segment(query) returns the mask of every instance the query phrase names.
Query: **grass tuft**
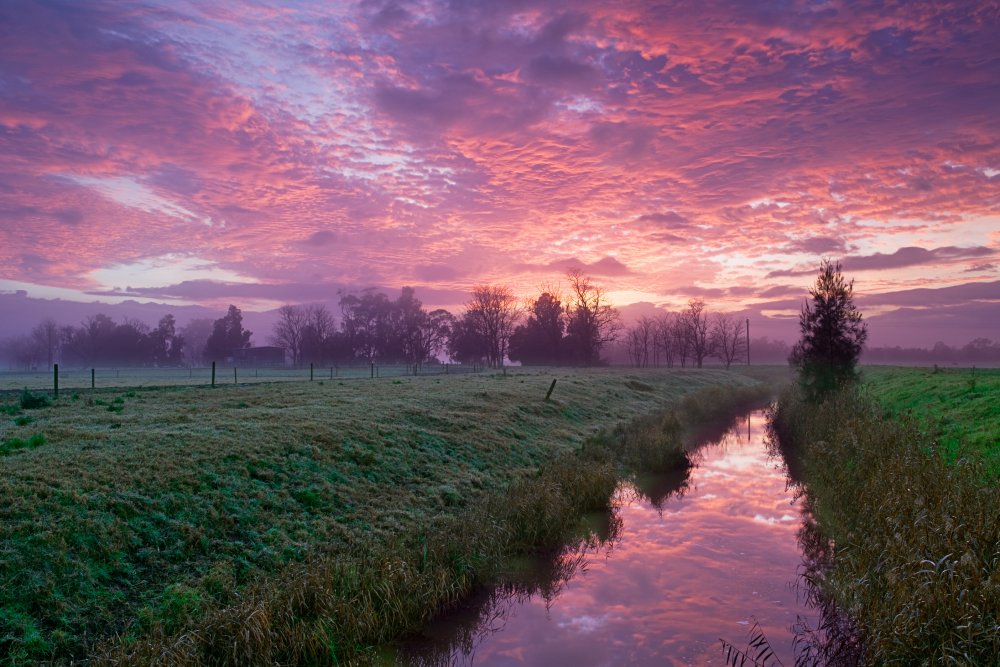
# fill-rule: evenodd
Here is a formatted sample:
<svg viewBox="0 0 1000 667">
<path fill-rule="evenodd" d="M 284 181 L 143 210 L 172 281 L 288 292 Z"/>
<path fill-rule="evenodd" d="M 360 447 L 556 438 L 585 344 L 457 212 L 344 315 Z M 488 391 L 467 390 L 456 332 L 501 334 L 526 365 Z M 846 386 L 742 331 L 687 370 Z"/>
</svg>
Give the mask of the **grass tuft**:
<svg viewBox="0 0 1000 667">
<path fill-rule="evenodd" d="M 52 402 L 46 394 L 34 394 L 26 388 L 22 392 L 19 400 L 20 408 L 25 410 L 32 409 L 38 409 L 50 406 Z"/>
<path fill-rule="evenodd" d="M 43 433 L 35 433 L 26 440 L 19 438 L 11 438 L 0 443 L 0 456 L 5 456 L 15 451 L 25 449 L 33 449 L 44 445 L 46 441 Z"/>
</svg>

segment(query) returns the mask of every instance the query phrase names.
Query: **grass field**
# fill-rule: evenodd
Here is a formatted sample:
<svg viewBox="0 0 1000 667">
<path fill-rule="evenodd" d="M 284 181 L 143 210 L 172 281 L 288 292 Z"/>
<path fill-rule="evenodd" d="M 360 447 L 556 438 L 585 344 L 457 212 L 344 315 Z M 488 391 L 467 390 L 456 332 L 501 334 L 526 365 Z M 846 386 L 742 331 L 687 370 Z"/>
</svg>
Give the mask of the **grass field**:
<svg viewBox="0 0 1000 667">
<path fill-rule="evenodd" d="M 202 608 L 240 589 L 246 583 L 318 555 L 356 553 L 418 528 L 431 533 L 441 520 L 578 449 L 589 435 L 662 407 L 697 389 L 715 385 L 747 386 L 756 382 L 744 375 L 722 371 L 630 371 L 608 370 L 453 376 L 184 388 L 67 391 L 50 407 L 21 411 L 16 394 L 0 400 L 0 527 L 0 661 L 82 658 L 102 636 L 137 637 L 154 625 L 169 630 L 197 616 Z M 553 377 L 558 380 L 551 402 L 542 400 Z"/>
<path fill-rule="evenodd" d="M 911 368 L 870 366 L 863 369 L 864 383 L 868 391 L 892 414 L 909 414 L 923 422 L 937 440 L 942 452 L 952 461 L 958 456 L 973 454 L 982 457 L 995 475 L 1000 476 L 1000 369 Z"/>
</svg>

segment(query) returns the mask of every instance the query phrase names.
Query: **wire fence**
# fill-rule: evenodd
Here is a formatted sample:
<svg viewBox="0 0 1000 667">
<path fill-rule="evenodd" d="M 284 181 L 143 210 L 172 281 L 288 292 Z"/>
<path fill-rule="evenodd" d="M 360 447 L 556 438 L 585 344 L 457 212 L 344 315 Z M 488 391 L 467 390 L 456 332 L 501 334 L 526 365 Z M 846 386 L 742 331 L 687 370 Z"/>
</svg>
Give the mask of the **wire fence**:
<svg viewBox="0 0 1000 667">
<path fill-rule="evenodd" d="M 0 371 L 0 392 L 28 390 L 54 392 L 65 390 L 187 386 L 206 386 L 282 382 L 301 382 L 346 379 L 368 379 L 474 373 L 483 370 L 482 366 L 455 364 L 429 364 L 416 367 L 404 364 L 377 364 L 293 367 L 238 367 L 216 364 L 215 366 L 166 368 L 55 368 L 45 371 Z"/>
</svg>

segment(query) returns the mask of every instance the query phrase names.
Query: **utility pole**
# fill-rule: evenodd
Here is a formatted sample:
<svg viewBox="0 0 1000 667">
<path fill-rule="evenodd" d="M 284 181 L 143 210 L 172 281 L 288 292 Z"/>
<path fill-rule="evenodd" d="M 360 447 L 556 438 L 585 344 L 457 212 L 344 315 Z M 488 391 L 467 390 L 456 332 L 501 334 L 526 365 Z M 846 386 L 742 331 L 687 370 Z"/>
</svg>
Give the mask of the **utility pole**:
<svg viewBox="0 0 1000 667">
<path fill-rule="evenodd" d="M 750 364 L 750 321 L 748 317 L 746 320 L 746 336 L 747 340 L 746 342 L 747 354 L 747 358 L 746 362 L 748 367 Z"/>
</svg>

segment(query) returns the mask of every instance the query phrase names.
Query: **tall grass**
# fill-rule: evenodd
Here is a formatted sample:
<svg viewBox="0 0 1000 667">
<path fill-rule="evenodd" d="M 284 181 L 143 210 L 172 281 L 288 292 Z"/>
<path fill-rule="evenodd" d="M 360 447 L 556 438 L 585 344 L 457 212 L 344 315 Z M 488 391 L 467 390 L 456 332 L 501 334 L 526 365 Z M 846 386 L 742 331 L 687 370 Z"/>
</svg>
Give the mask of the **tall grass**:
<svg viewBox="0 0 1000 667">
<path fill-rule="evenodd" d="M 912 417 L 888 417 L 880 405 L 857 390 L 837 394 L 820 405 L 806 403 L 792 390 L 783 396 L 772 419 L 781 446 L 801 455 L 808 507 L 816 521 L 815 553 L 833 552 L 826 565 L 808 572 L 823 595 L 849 618 L 864 664 L 943 664 L 1000 665 L 1000 510 L 994 485 L 987 483 L 982 462 L 976 457 L 962 457 L 949 464 L 933 436 Z"/>
</svg>

